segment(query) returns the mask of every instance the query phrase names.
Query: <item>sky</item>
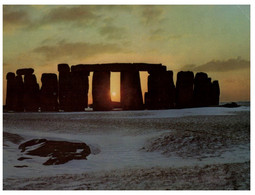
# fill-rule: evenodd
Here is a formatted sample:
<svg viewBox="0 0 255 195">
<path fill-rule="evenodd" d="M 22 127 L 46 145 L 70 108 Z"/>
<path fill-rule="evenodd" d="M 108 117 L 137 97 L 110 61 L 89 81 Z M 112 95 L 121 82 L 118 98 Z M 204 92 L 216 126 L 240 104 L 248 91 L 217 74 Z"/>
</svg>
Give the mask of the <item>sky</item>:
<svg viewBox="0 0 255 195">
<path fill-rule="evenodd" d="M 180 71 L 206 72 L 211 79 L 219 81 L 221 91 L 220 102 L 239 101 L 250 101 L 250 5 L 116 5 L 3 5 L 3 101 L 5 105 L 6 87 L 6 73 L 15 71 L 20 68 L 34 68 L 39 85 L 42 73 L 57 73 L 57 64 L 66 63 L 70 65 L 120 62 L 127 63 L 143 62 L 148 63 L 161 63 L 174 72 L 174 82 L 176 82 L 176 75 Z M 112 101 L 118 101 L 120 93 L 120 73 L 112 73 L 111 84 Z M 147 81 L 148 73 L 142 71 L 140 74 L 143 93 L 147 90 Z M 89 103 L 91 103 L 91 86 L 89 92 Z M 92 74 L 90 74 L 90 84 L 92 79 Z"/>
</svg>

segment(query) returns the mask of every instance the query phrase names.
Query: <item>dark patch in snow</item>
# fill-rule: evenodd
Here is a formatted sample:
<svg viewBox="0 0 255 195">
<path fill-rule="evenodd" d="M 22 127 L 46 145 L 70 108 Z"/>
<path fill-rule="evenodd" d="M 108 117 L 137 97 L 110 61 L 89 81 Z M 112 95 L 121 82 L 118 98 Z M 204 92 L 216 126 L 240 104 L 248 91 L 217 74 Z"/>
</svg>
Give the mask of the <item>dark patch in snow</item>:
<svg viewBox="0 0 255 195">
<path fill-rule="evenodd" d="M 29 166 L 26 165 L 18 165 L 13 167 L 20 168 L 24 168 Z"/>
<path fill-rule="evenodd" d="M 21 157 L 16 160 L 22 161 L 27 159 L 31 159 L 33 158 L 25 157 Z"/>
<path fill-rule="evenodd" d="M 4 131 L 3 134 L 4 144 L 6 145 L 8 145 L 4 143 L 8 141 L 13 143 L 15 144 L 19 144 L 23 139 L 24 141 L 24 138 L 17 134 L 9 133 Z"/>
<path fill-rule="evenodd" d="M 45 157 L 50 157 L 47 161 L 42 164 L 45 165 L 57 165 L 67 163 L 67 162 L 76 159 L 74 160 L 86 159 L 86 158 L 91 152 L 89 146 L 84 143 L 76 143 L 64 141 L 52 141 L 45 139 L 33 139 L 21 144 L 18 149 L 21 149 L 21 153 L 26 151 L 26 155 Z"/>
</svg>

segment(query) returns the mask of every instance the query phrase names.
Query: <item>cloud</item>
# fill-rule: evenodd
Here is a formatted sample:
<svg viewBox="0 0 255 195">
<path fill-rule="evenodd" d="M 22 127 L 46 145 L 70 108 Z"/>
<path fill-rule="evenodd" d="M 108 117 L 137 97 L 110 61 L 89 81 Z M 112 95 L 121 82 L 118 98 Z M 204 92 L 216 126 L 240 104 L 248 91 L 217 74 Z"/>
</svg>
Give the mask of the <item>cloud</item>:
<svg viewBox="0 0 255 195">
<path fill-rule="evenodd" d="M 105 36 L 109 39 L 120 39 L 124 37 L 125 37 L 126 33 L 126 32 L 125 28 L 119 27 L 117 27 L 113 25 L 108 25 L 106 26 L 105 26 L 101 28 L 100 29 L 99 31 L 101 35 Z"/>
<path fill-rule="evenodd" d="M 115 44 L 102 44 L 98 43 L 92 44 L 94 43 L 80 42 L 71 43 L 64 41 L 60 41 L 62 42 L 59 42 L 55 45 L 47 45 L 38 47 L 33 50 L 34 53 L 37 53 L 43 55 L 45 59 L 46 60 L 50 61 L 60 59 L 58 60 L 67 59 L 82 59 L 86 58 L 100 54 L 107 53 L 117 53 L 122 51 L 124 50 L 117 45 Z"/>
<path fill-rule="evenodd" d="M 171 34 L 173 35 L 169 35 L 168 38 L 169 39 L 173 40 L 177 40 L 182 38 L 185 36 L 177 34 Z"/>
<path fill-rule="evenodd" d="M 155 30 L 151 30 L 150 33 L 149 40 L 156 41 L 160 41 L 175 40 L 181 39 L 183 36 L 184 35 L 172 34 L 167 34 L 167 32 L 163 29 L 159 28 Z"/>
<path fill-rule="evenodd" d="M 93 7 L 89 6 L 80 6 L 70 7 L 62 6 L 50 10 L 48 14 L 42 18 L 41 22 L 44 24 L 59 23 L 64 22 L 79 23 L 90 22 L 94 20 L 99 18 L 99 14 L 98 16 L 94 11 Z"/>
<path fill-rule="evenodd" d="M 164 30 L 159 28 L 160 29 L 152 30 L 150 32 L 149 40 L 156 41 L 161 40 L 165 40 L 166 38 L 164 35 Z"/>
<path fill-rule="evenodd" d="M 96 11 L 94 6 L 87 5 L 85 6 L 81 5 L 82 6 L 53 6 L 41 7 L 39 11 L 38 9 L 40 8 L 36 8 L 32 7 L 32 8 L 37 9 L 38 13 L 44 15 L 40 15 L 37 19 L 32 21 L 27 27 L 28 30 L 34 30 L 39 28 L 43 26 L 61 24 L 66 26 L 71 24 L 75 27 L 82 27 L 90 25 L 95 23 L 100 17 L 100 16 Z"/>
<path fill-rule="evenodd" d="M 124 12 L 131 13 L 136 6 L 132 5 L 103 5 L 97 6 L 99 5 L 94 5 L 93 7 L 98 10 L 104 10 L 108 12 L 109 11 Z"/>
<path fill-rule="evenodd" d="M 141 13 L 142 18 L 142 22 L 147 25 L 151 25 L 151 24 L 160 22 L 162 19 L 163 13 L 163 9 L 159 8 L 161 7 L 153 6 L 143 6 L 143 11 Z"/>
<path fill-rule="evenodd" d="M 77 27 L 82 26 L 93 24 L 101 17 L 97 12 L 96 6 L 85 5 L 87 6 L 47 6 L 4 6 L 3 12 L 4 30 L 6 31 L 11 30 L 15 30 L 19 27 L 22 27 L 27 30 L 34 30 L 46 25 L 59 24 L 71 24 Z M 28 14 L 31 13 L 37 13 L 36 17 L 32 17 Z"/>
<path fill-rule="evenodd" d="M 181 70 L 186 71 L 192 71 L 198 66 L 194 64 L 186 64 L 188 65 L 184 65 L 181 69 Z"/>
<path fill-rule="evenodd" d="M 250 61 L 242 59 L 240 58 L 242 57 L 239 57 L 235 59 L 230 59 L 223 61 L 217 60 L 213 60 L 202 65 L 193 65 L 195 64 L 190 65 L 186 65 L 181 68 L 183 70 L 197 71 L 214 72 L 224 72 L 236 70 L 246 69 L 250 68 Z"/>
<path fill-rule="evenodd" d="M 29 18 L 29 17 L 28 13 L 22 10 L 13 10 L 7 6 L 4 6 L 3 13 L 3 30 L 4 32 L 8 32 L 16 30 L 18 28 L 23 27 L 31 23 L 31 21 Z"/>
</svg>

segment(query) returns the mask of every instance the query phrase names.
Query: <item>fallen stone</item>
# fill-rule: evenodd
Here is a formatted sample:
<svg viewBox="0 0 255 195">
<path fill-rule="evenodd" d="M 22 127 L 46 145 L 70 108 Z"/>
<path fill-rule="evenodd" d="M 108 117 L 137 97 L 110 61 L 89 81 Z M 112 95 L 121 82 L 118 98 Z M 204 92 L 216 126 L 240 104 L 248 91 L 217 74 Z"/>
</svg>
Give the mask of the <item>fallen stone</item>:
<svg viewBox="0 0 255 195">
<path fill-rule="evenodd" d="M 64 141 L 52 141 L 45 139 L 34 139 L 23 143 L 19 146 L 19 150 L 20 148 L 22 153 L 26 151 L 26 155 L 45 157 L 50 157 L 47 161 L 42 164 L 44 165 L 57 165 L 67 163 L 68 161 L 75 160 L 86 159 L 86 158 L 91 152 L 89 146 L 82 142 L 76 143 Z"/>
<path fill-rule="evenodd" d="M 221 107 L 225 107 L 232 108 L 239 107 L 241 106 L 234 102 L 230 103 L 227 103 L 223 105 L 221 105 Z"/>
</svg>

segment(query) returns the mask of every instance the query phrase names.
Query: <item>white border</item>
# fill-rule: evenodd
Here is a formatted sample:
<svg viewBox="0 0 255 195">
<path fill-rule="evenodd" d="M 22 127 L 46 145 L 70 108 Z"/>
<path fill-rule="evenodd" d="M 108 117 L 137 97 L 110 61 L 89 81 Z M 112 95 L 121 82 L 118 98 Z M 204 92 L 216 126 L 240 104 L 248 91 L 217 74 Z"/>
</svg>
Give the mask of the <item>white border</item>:
<svg viewBox="0 0 255 195">
<path fill-rule="evenodd" d="M 170 0 L 165 0 L 151 1 L 153 0 L 145 1 L 138 0 L 120 1 L 107 1 L 107 2 L 99 0 L 88 1 L 66 0 L 43 0 L 45 1 L 39 0 L 24 0 L 20 1 L 16 0 L 1 0 L 1 11 L 0 9 L 1 16 L 0 20 L 1 26 L 1 32 L 0 41 L 2 44 L 2 46 L 0 50 L 2 55 L 1 60 L 2 65 L 1 72 L 2 80 L 4 79 L 3 70 L 3 28 L 2 23 L 3 19 L 2 17 L 3 5 L 8 4 L 16 4 L 20 5 L 31 4 L 35 5 L 38 4 L 50 5 L 61 4 L 69 5 L 80 4 L 101 4 L 99 5 L 107 4 L 111 4 L 126 5 L 130 4 L 135 5 L 145 4 L 170 5 L 183 5 L 181 4 L 190 5 L 232 5 L 236 4 L 245 5 L 250 5 L 250 12 L 251 14 L 250 19 L 251 31 L 250 35 L 251 41 L 250 47 L 251 59 L 250 76 L 251 82 L 250 89 L 251 99 L 250 97 L 251 107 L 251 191 L 239 191 L 235 192 L 231 191 L 206 191 L 207 194 L 214 193 L 222 193 L 222 192 L 231 194 L 236 193 L 249 194 L 254 191 L 253 179 L 254 173 L 253 162 L 254 158 L 254 150 L 253 152 L 254 144 L 254 121 L 253 123 L 254 116 L 253 111 L 254 105 L 253 101 L 254 93 L 253 86 L 254 88 L 254 77 L 252 76 L 254 72 L 254 43 L 254 1 L 250 0 L 233 0 L 229 1 L 215 0 L 209 0 L 205 1 L 197 0 L 196 1 L 192 0 L 189 1 L 185 0 L 174 1 Z M 174 193 L 186 193 L 187 191 L 178 192 L 174 191 L 145 191 L 139 191 L 139 193 L 144 193 L 148 194 L 155 193 L 161 193 L 165 194 Z M 0 184 L 2 189 L 3 185 L 2 181 L 3 177 L 2 167 L 3 157 L 2 149 L 1 147 L 0 156 L 1 164 L 1 168 L 0 172 L 2 177 Z M 132 193 L 135 191 L 104 191 L 103 194 L 116 193 Z M 205 191 L 189 191 L 189 193 L 194 194 L 201 193 L 205 194 Z M 24 191 L 13 192 L 7 191 L 3 191 L 5 193 L 21 193 Z M 35 192 L 40 194 L 43 193 L 50 193 L 47 191 L 42 191 L 38 192 Z M 0 143 L 2 147 L 2 133 L 1 131 Z M 66 192 L 62 191 L 59 193 L 73 193 L 73 191 Z M 1 88 L 1 95 L 3 88 L 3 80 L 2 81 Z M 3 128 L 2 114 L 0 120 Z M 24 193 L 34 193 L 34 191 L 27 191 Z M 79 191 L 78 193 L 84 193 L 84 191 Z M 99 193 L 101 192 L 95 191 L 92 193 Z M 2 95 L 0 101 L 3 102 Z M 0 109 L 3 112 L 2 105 Z M 52 193 L 56 193 L 55 191 Z M 88 193 L 88 191 L 85 192 Z"/>
</svg>

